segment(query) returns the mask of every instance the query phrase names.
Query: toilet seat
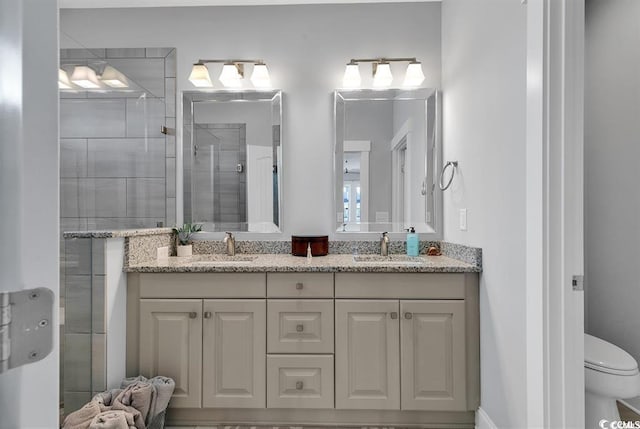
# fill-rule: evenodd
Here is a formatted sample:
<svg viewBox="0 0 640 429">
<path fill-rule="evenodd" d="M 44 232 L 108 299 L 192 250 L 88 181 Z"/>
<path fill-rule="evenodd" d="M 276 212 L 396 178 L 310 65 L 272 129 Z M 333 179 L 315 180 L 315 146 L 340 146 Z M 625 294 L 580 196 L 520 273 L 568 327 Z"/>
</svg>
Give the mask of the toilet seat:
<svg viewBox="0 0 640 429">
<path fill-rule="evenodd" d="M 590 369 L 605 373 L 624 376 L 632 376 L 639 373 L 638 365 L 634 358 L 628 353 L 615 345 L 588 334 L 584 334 L 585 354 L 584 367 Z"/>
</svg>

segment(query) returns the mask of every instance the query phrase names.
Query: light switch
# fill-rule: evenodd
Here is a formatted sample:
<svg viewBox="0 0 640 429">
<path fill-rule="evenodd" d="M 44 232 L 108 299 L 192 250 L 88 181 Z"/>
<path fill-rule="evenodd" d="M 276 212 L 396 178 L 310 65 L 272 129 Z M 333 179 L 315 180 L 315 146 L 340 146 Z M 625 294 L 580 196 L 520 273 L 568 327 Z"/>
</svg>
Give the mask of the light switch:
<svg viewBox="0 0 640 429">
<path fill-rule="evenodd" d="M 467 209 L 460 209 L 459 212 L 459 227 L 461 231 L 467 231 Z"/>
</svg>

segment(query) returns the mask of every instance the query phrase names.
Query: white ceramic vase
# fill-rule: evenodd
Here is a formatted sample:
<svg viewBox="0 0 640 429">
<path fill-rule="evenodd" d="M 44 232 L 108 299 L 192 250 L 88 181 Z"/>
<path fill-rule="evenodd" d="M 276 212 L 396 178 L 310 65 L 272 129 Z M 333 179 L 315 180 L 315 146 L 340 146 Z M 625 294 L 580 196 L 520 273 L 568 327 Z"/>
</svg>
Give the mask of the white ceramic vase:
<svg viewBox="0 0 640 429">
<path fill-rule="evenodd" d="M 178 245 L 177 248 L 177 256 L 180 257 L 185 257 L 192 256 L 192 245 Z"/>
</svg>

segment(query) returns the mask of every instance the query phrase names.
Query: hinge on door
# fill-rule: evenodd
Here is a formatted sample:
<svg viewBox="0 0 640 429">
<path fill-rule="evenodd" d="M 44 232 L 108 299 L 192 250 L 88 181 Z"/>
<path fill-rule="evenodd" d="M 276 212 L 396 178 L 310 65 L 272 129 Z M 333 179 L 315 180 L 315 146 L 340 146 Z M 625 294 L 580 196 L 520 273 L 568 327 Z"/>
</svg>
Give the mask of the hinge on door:
<svg viewBox="0 0 640 429">
<path fill-rule="evenodd" d="M 583 291 L 584 289 L 584 276 L 582 275 L 574 275 L 572 279 L 572 289 L 575 291 Z"/>
<path fill-rule="evenodd" d="M 49 354 L 53 347 L 53 326 L 52 322 L 54 295 L 51 290 L 44 288 L 38 288 L 13 292 L 0 292 L 0 374 L 13 368 L 41 360 Z"/>
</svg>

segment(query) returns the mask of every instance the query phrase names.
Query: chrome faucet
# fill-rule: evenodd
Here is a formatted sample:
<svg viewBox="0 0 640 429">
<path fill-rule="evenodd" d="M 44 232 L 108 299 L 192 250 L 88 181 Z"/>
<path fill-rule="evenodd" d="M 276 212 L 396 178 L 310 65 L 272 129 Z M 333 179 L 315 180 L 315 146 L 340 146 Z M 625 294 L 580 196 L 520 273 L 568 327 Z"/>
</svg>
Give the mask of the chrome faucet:
<svg viewBox="0 0 640 429">
<path fill-rule="evenodd" d="M 223 243 L 226 243 L 226 252 L 228 256 L 234 256 L 235 254 L 235 239 L 232 233 L 231 232 L 227 232 L 224 234 L 226 234 L 223 240 Z"/>
<path fill-rule="evenodd" d="M 387 232 L 383 232 L 380 241 L 380 252 L 381 256 L 388 256 L 389 239 L 388 234 Z"/>
</svg>

